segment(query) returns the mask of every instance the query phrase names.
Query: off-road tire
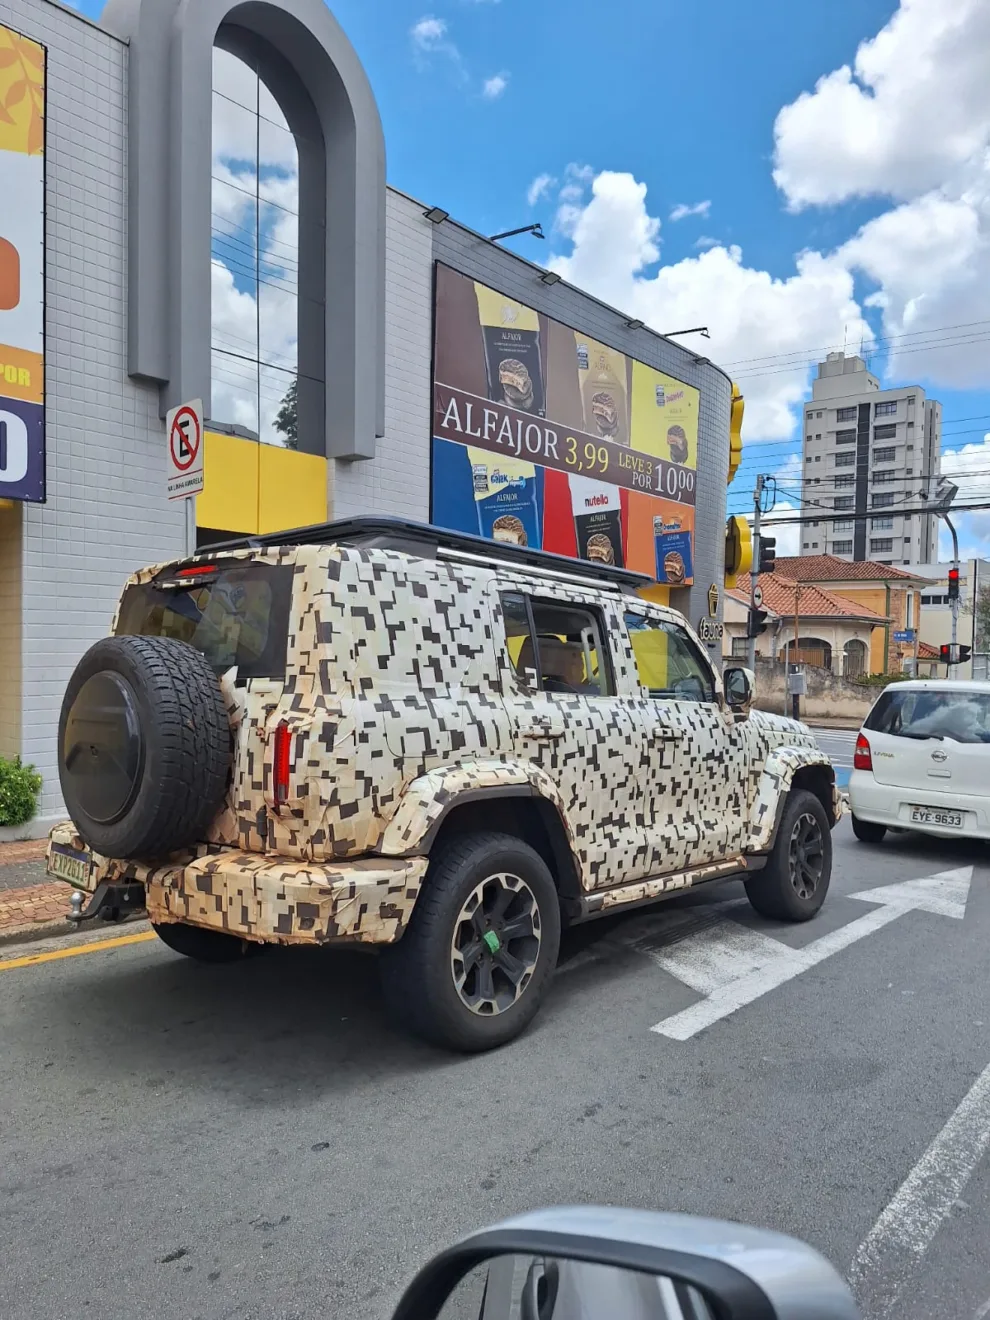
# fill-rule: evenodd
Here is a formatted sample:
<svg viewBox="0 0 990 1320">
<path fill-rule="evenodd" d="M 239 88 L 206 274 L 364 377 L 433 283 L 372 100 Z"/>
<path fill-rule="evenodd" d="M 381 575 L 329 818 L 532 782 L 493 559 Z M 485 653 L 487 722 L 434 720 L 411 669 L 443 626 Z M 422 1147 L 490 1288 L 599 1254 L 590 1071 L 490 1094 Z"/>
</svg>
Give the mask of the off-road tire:
<svg viewBox="0 0 990 1320">
<path fill-rule="evenodd" d="M 408 926 L 398 943 L 384 950 L 380 965 L 383 996 L 389 1013 L 418 1036 L 439 1047 L 467 1053 L 491 1050 L 517 1037 L 534 1018 L 556 967 L 560 937 L 560 904 L 554 881 L 544 861 L 529 845 L 508 834 L 486 832 L 454 837 L 433 858 Z M 480 883 L 501 873 L 521 878 L 536 901 L 541 931 L 540 945 L 532 975 L 516 1002 L 495 1016 L 482 1016 L 468 1008 L 458 994 L 451 965 L 451 944 L 463 907 Z"/>
<path fill-rule="evenodd" d="M 798 789 L 792 791 L 786 800 L 772 849 L 765 868 L 746 882 L 745 887 L 750 904 L 759 914 L 771 919 L 789 922 L 804 922 L 815 916 L 824 902 L 830 882 L 832 859 L 832 838 L 829 818 L 819 798 L 811 792 Z M 807 876 L 794 863 L 791 847 L 800 826 L 810 830 L 809 817 L 817 824 L 821 849 L 821 871 L 812 893 L 803 895 L 799 890 L 808 884 Z"/>
<path fill-rule="evenodd" d="M 878 844 L 882 842 L 887 832 L 887 827 L 881 824 L 861 820 L 854 813 L 851 818 L 853 832 L 858 841 L 871 844 Z"/>
<path fill-rule="evenodd" d="M 212 964 L 224 964 L 240 961 L 247 957 L 252 957 L 264 952 L 267 946 L 253 941 L 248 941 L 231 934 L 179 923 L 151 923 L 158 936 L 168 948 L 195 961 Z"/>
<path fill-rule="evenodd" d="M 153 860 L 201 842 L 224 801 L 231 760 L 231 728 L 217 677 L 203 655 L 185 642 L 141 635 L 102 638 L 83 656 L 68 683 L 60 714 L 58 756 L 59 776 L 67 809 L 83 840 L 98 853 L 109 858 Z M 100 726 L 99 701 L 81 694 L 90 680 L 98 680 L 87 692 L 107 693 L 128 706 L 127 771 L 120 774 L 120 782 L 134 785 L 129 793 L 118 787 L 96 811 L 97 781 L 83 769 L 73 770 L 79 756 L 91 756 L 93 766 L 113 769 L 116 763 L 108 748 L 125 726 L 124 716 L 112 716 Z M 87 709 L 98 717 L 95 723 L 84 720 Z M 87 729 L 94 729 L 93 741 L 87 745 Z"/>
</svg>

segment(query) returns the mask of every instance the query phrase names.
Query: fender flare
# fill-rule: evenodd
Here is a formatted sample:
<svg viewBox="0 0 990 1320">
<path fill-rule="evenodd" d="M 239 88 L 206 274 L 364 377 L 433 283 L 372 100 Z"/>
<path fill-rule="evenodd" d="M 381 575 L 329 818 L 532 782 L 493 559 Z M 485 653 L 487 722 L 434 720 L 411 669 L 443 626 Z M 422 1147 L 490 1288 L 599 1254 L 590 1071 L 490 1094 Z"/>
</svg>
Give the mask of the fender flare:
<svg viewBox="0 0 990 1320">
<path fill-rule="evenodd" d="M 536 798 L 548 803 L 560 821 L 577 875 L 581 879 L 583 871 L 576 845 L 576 835 L 559 789 L 545 772 L 535 765 L 514 761 L 475 761 L 466 764 L 435 768 L 414 780 L 403 791 L 398 806 L 385 830 L 377 850 L 382 855 L 401 857 L 427 854 L 446 817 L 459 806 L 480 800 L 506 798 Z"/>
<path fill-rule="evenodd" d="M 834 770 L 828 757 L 819 750 L 807 748 L 785 748 L 777 748 L 768 755 L 759 778 L 757 793 L 750 813 L 749 832 L 745 850 L 747 854 L 766 853 L 772 848 L 785 802 L 800 771 L 817 767 L 827 772 L 832 788 L 833 805 L 830 814 L 833 826 L 839 820 L 840 809 L 836 796 Z"/>
</svg>

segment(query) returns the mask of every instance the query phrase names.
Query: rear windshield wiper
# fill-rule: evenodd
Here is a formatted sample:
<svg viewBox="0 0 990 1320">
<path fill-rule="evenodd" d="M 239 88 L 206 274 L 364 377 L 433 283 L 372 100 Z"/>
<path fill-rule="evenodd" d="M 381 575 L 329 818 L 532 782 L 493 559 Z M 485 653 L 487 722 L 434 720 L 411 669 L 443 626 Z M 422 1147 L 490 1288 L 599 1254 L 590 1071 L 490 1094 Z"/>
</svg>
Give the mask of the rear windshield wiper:
<svg viewBox="0 0 990 1320">
<path fill-rule="evenodd" d="M 918 732 L 902 731 L 899 736 L 915 740 L 924 741 L 931 740 L 944 741 L 945 735 L 937 733 L 922 733 Z"/>
</svg>

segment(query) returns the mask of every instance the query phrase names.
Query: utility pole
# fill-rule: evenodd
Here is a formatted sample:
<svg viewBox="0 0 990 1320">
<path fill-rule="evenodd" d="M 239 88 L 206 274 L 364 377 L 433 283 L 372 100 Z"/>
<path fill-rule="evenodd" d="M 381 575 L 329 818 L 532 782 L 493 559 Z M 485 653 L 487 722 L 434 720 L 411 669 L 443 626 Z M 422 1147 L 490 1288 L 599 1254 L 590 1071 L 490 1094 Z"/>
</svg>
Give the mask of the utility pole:
<svg viewBox="0 0 990 1320">
<path fill-rule="evenodd" d="M 953 656 L 955 656 L 958 632 L 958 619 L 960 606 L 959 587 L 959 556 L 957 532 L 946 510 L 941 514 L 951 534 L 953 546 L 953 560 L 954 588 L 951 593 L 951 641 L 953 649 Z"/>
<path fill-rule="evenodd" d="M 795 586 L 794 630 L 792 667 L 792 672 L 796 674 L 798 670 L 798 664 L 800 628 L 800 606 L 801 584 L 799 581 Z M 795 691 L 792 695 L 792 717 L 796 720 L 800 720 L 800 695 Z"/>
<path fill-rule="evenodd" d="M 753 552 L 751 568 L 751 577 L 750 608 L 747 620 L 752 620 L 756 605 L 756 596 L 760 565 L 760 533 L 764 479 L 763 475 L 758 475 L 754 492 L 754 513 Z M 748 643 L 747 666 L 753 673 L 756 669 L 756 636 L 749 636 Z"/>
</svg>

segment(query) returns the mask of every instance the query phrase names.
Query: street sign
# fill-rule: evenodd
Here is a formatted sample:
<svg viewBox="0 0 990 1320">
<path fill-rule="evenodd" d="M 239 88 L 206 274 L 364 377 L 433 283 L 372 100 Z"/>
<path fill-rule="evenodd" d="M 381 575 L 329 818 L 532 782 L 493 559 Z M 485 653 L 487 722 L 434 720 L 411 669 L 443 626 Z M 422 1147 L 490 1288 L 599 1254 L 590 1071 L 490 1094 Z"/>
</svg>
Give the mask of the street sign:
<svg viewBox="0 0 990 1320">
<path fill-rule="evenodd" d="M 753 591 L 753 606 L 758 609 L 762 607 L 763 603 L 763 595 L 762 588 L 757 585 Z"/>
<path fill-rule="evenodd" d="M 915 630 L 911 629 L 899 630 L 894 633 L 894 641 L 898 643 L 913 643 L 915 639 Z"/>
<path fill-rule="evenodd" d="M 167 499 L 184 499 L 201 494 L 204 486 L 203 423 L 202 400 L 193 400 L 169 411 L 166 418 Z"/>
</svg>

